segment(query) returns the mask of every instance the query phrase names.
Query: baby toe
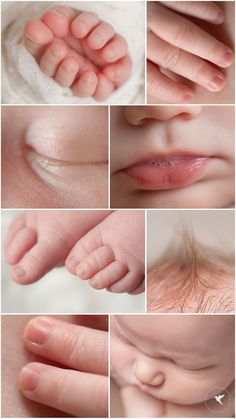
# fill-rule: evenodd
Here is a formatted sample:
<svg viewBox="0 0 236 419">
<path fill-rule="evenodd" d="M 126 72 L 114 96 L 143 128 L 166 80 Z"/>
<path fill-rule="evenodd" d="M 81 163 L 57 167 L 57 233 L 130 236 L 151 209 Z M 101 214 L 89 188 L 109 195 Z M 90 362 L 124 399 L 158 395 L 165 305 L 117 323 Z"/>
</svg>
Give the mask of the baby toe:
<svg viewBox="0 0 236 419">
<path fill-rule="evenodd" d="M 118 281 L 126 275 L 128 270 L 127 265 L 121 262 L 117 261 L 114 261 L 97 273 L 89 280 L 89 284 L 94 288 L 97 289 L 101 289 L 109 287 L 112 284 L 117 281 Z"/>
<path fill-rule="evenodd" d="M 100 49 L 104 47 L 108 41 L 112 39 L 115 33 L 113 26 L 105 22 L 101 22 L 89 35 L 87 39 L 88 46 L 92 49 Z"/>
<path fill-rule="evenodd" d="M 38 56 L 42 49 L 42 47 L 50 43 L 53 39 L 53 34 L 49 28 L 39 19 L 32 19 L 26 23 L 24 30 L 24 44 L 27 50 L 36 58 L 38 58 Z"/>
<path fill-rule="evenodd" d="M 93 95 L 94 99 L 98 101 L 105 101 L 113 92 L 115 88 L 113 83 L 104 75 L 100 73 L 101 74 L 97 74 L 97 86 L 95 91 Z"/>
<path fill-rule="evenodd" d="M 55 77 L 54 76 L 55 81 L 62 86 L 66 87 L 70 87 L 73 83 L 79 70 L 79 65 L 75 58 L 73 57 L 66 57 L 61 63 L 58 68 Z"/>
<path fill-rule="evenodd" d="M 103 74 L 118 87 L 119 86 L 123 84 L 129 79 L 132 67 L 132 62 L 131 58 L 127 55 L 126 56 L 122 58 L 115 63 L 107 66 L 103 69 Z"/>
<path fill-rule="evenodd" d="M 96 89 L 97 83 L 97 76 L 94 71 L 90 70 L 87 70 L 83 72 L 79 78 L 74 84 L 72 88 L 73 91 L 76 96 L 83 97 L 91 97 L 94 93 Z"/>
<path fill-rule="evenodd" d="M 116 34 L 112 40 L 105 46 L 101 52 L 102 57 L 106 62 L 111 63 L 116 61 L 120 59 L 125 56 L 128 52 L 128 45 L 125 39 L 121 36 L 117 34 Z"/>
<path fill-rule="evenodd" d="M 25 36 L 31 40 L 33 42 L 38 45 L 45 45 L 52 41 L 53 37 L 53 34 L 51 30 L 39 19 L 33 19 L 29 21 L 28 21 L 25 26 L 24 31 Z"/>
<path fill-rule="evenodd" d="M 15 264 L 19 262 L 26 252 L 30 250 L 37 240 L 37 235 L 35 230 L 29 227 L 24 227 L 24 228 L 17 232 L 13 239 L 11 243 L 8 247 L 6 251 L 6 255 L 7 261 L 10 264 Z"/>
<path fill-rule="evenodd" d="M 111 247 L 109 246 L 102 246 L 89 255 L 86 259 L 79 264 L 76 270 L 76 274 L 82 279 L 88 279 L 95 275 L 97 272 L 103 269 L 112 262 L 114 261 L 114 253 Z"/>
<path fill-rule="evenodd" d="M 109 291 L 111 291 L 117 293 L 131 292 L 135 289 L 139 287 L 140 283 L 140 282 L 144 280 L 143 275 L 138 272 L 132 271 L 130 271 L 125 275 L 118 281 L 109 286 Z"/>
<path fill-rule="evenodd" d="M 71 21 L 72 21 L 76 14 L 70 7 L 63 6 L 59 6 L 57 7 L 52 9 L 48 11 L 43 15 L 42 20 L 53 33 L 55 37 L 63 37 L 69 34 Z"/>
<path fill-rule="evenodd" d="M 65 57 L 67 53 L 67 49 L 66 45 L 63 41 L 58 39 L 58 40 L 53 41 L 46 51 L 42 57 L 40 61 L 40 67 L 43 72 L 49 76 L 52 77 L 54 76 L 59 65 L 63 58 L 65 58 Z"/>
<path fill-rule="evenodd" d="M 94 13 L 86 12 L 82 12 L 84 13 L 81 13 L 75 18 L 71 24 L 71 31 L 75 38 L 81 39 L 88 35 L 90 31 L 94 28 L 99 24 L 100 20 L 96 14 Z"/>
</svg>

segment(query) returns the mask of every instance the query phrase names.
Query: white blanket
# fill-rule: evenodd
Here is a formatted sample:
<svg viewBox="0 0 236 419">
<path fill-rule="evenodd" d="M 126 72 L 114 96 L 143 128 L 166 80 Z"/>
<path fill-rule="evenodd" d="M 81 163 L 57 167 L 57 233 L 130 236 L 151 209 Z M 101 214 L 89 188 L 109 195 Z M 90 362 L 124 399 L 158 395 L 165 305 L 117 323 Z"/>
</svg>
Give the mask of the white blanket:
<svg viewBox="0 0 236 419">
<path fill-rule="evenodd" d="M 29 104 L 34 103 L 91 104 L 96 103 L 93 99 L 87 98 L 79 98 L 74 96 L 69 88 L 62 87 L 49 77 L 43 74 L 34 58 L 30 55 L 24 47 L 22 42 L 24 25 L 31 18 L 40 17 L 44 11 L 56 4 L 65 4 L 61 2 L 12 2 L 2 2 L 2 102 L 11 104 L 16 103 L 25 103 Z M 132 74 L 129 80 L 121 87 L 114 92 L 107 101 L 107 103 L 140 103 L 144 102 L 144 35 L 145 28 L 144 21 L 144 6 L 143 2 L 130 1 L 112 1 L 108 2 L 102 1 L 65 2 L 76 10 L 94 11 L 103 20 L 107 21 L 113 25 L 117 31 L 125 37 L 128 43 L 131 57 L 133 61 L 133 65 Z"/>
</svg>

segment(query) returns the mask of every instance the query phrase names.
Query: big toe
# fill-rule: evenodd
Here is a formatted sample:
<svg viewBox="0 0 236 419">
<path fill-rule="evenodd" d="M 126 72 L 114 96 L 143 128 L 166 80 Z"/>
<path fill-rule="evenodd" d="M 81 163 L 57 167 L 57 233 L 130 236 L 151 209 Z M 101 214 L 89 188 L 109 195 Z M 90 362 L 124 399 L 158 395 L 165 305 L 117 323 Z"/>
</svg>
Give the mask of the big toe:
<svg viewBox="0 0 236 419">
<path fill-rule="evenodd" d="M 53 41 L 54 36 L 51 30 L 39 19 L 32 19 L 26 23 L 24 30 L 24 43 L 26 48 L 33 56 L 37 58 L 37 55 L 41 52 L 42 48 L 43 47 Z"/>
<path fill-rule="evenodd" d="M 35 243 L 36 243 L 37 237 L 36 231 L 30 227 L 25 227 L 16 233 L 12 241 L 6 250 L 6 258 L 8 263 L 11 264 L 15 264 L 19 262 L 26 252 L 30 250 Z"/>
</svg>

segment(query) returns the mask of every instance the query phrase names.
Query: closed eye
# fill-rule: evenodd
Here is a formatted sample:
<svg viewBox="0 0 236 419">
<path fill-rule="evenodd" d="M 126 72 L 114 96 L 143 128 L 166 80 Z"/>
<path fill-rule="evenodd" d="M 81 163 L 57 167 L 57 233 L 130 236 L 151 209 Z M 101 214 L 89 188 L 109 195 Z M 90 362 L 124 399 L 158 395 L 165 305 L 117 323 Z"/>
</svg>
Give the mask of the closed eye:
<svg viewBox="0 0 236 419">
<path fill-rule="evenodd" d="M 57 159 L 46 156 L 37 152 L 32 148 L 28 146 L 26 146 L 26 154 L 27 160 L 31 163 L 36 163 L 41 164 L 42 168 L 47 169 L 51 167 L 62 167 L 71 166 L 71 167 L 75 166 L 94 165 L 107 164 L 108 162 L 107 160 L 99 161 L 92 161 L 94 160 L 88 161 L 69 161 L 61 159 Z"/>
</svg>

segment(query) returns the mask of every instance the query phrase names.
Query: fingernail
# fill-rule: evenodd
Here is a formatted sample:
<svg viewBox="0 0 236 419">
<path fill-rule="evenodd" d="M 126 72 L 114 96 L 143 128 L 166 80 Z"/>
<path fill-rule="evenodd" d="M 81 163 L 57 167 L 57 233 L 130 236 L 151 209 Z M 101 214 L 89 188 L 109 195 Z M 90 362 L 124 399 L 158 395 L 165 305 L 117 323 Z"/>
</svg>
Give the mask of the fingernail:
<svg viewBox="0 0 236 419">
<path fill-rule="evenodd" d="M 187 103 L 186 102 L 188 103 L 191 102 L 193 98 L 192 95 L 188 94 L 183 97 L 183 102 Z"/>
<path fill-rule="evenodd" d="M 24 279 L 26 274 L 26 271 L 23 269 L 19 267 L 16 267 L 12 269 L 12 273 L 13 279 L 15 279 L 17 281 L 19 280 L 20 281 Z"/>
<path fill-rule="evenodd" d="M 225 80 L 223 76 L 221 76 L 217 75 L 212 78 L 208 84 L 208 88 L 212 91 L 220 91 L 223 87 L 225 83 Z"/>
<path fill-rule="evenodd" d="M 34 391 L 37 387 L 39 383 L 40 376 L 39 372 L 35 370 L 28 366 L 27 366 L 23 368 L 20 373 L 20 388 L 24 391 Z"/>
<path fill-rule="evenodd" d="M 229 51 L 225 53 L 223 57 L 223 61 L 224 65 L 230 66 L 232 64 L 233 60 L 233 53 L 230 51 Z"/>
<path fill-rule="evenodd" d="M 32 319 L 27 325 L 24 331 L 24 339 L 32 343 L 40 345 L 46 344 L 49 340 L 50 337 L 52 333 L 53 328 L 49 321 L 38 318 L 34 319 Z"/>
<path fill-rule="evenodd" d="M 74 273 L 76 272 L 76 268 L 78 264 L 78 262 L 74 256 L 72 256 L 66 261 L 66 265 L 69 270 Z"/>
<path fill-rule="evenodd" d="M 219 24 L 223 23 L 224 19 L 224 12 L 222 11 L 221 10 L 218 14 L 216 20 L 215 18 L 215 23 Z"/>
</svg>

